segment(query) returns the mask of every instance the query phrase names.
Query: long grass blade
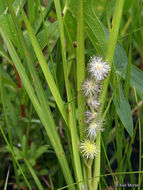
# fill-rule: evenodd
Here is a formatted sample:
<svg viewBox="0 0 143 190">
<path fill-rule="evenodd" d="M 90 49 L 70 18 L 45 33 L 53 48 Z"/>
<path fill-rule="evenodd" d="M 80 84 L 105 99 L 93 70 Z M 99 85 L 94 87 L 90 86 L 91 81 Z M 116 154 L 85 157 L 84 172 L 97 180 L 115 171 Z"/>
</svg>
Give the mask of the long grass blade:
<svg viewBox="0 0 143 190">
<path fill-rule="evenodd" d="M 8 170 L 5 182 L 4 189 L 5 190 L 7 190 L 8 182 L 9 175 L 10 171 L 10 167 L 9 166 Z"/>
<path fill-rule="evenodd" d="M 74 106 L 73 102 L 72 102 L 68 104 L 69 118 L 69 123 L 70 127 L 71 135 L 72 146 L 75 170 L 75 175 L 77 179 L 77 181 L 82 181 L 83 179 L 81 167 L 80 157 L 79 155 L 79 151 L 78 142 L 79 144 L 78 136 L 77 132 L 76 125 L 75 113 Z M 67 94 L 68 102 L 70 102 L 71 101 L 73 97 L 72 98 L 71 90 L 69 84 L 68 75 L 68 71 L 66 59 L 66 53 L 65 49 L 66 49 L 65 45 L 64 32 L 64 26 L 62 16 L 61 8 L 59 0 L 54 0 L 57 16 L 59 24 L 60 35 L 61 45 L 62 54 L 63 66 L 65 81 Z M 78 184 L 78 188 L 81 190 L 82 188 L 81 184 Z"/>
<path fill-rule="evenodd" d="M 85 110 L 85 100 L 81 91 L 81 86 L 83 83 L 85 76 L 85 68 L 84 45 L 84 30 L 83 13 L 83 2 L 84 1 L 80 0 L 78 2 L 78 8 L 79 12 L 77 18 L 78 19 L 77 22 L 77 55 L 77 82 L 78 100 L 78 112 L 79 122 L 80 136 L 81 140 L 83 137 L 84 127 L 83 114 Z"/>
<path fill-rule="evenodd" d="M 26 25 L 30 38 L 32 44 L 37 57 L 43 72 L 50 89 L 56 102 L 59 109 L 66 123 L 67 125 L 68 123 L 68 118 L 63 101 L 62 100 L 57 87 L 55 83 L 52 75 L 49 69 L 48 65 L 42 52 L 35 36 L 31 26 L 22 7 L 21 6 L 21 10 L 23 17 L 24 21 Z"/>
<path fill-rule="evenodd" d="M 29 160 L 24 159 L 24 161 L 26 164 L 30 172 L 33 177 L 34 181 L 35 179 L 35 183 L 36 183 L 39 190 L 44 190 L 44 189 L 41 184 L 41 183 L 38 178 L 34 170 L 31 166 L 29 162 L 27 161 Z"/>
</svg>

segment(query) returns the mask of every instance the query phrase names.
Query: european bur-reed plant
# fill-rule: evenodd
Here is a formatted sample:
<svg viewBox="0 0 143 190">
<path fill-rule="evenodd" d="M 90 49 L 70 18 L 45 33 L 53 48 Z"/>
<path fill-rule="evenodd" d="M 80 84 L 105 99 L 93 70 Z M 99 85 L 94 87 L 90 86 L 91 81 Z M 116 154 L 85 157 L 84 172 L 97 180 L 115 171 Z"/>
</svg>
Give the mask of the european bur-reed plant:
<svg viewBox="0 0 143 190">
<path fill-rule="evenodd" d="M 96 56 L 92 57 L 88 65 L 88 77 L 84 82 L 82 86 L 82 90 L 85 97 L 87 101 L 87 106 L 89 109 L 84 113 L 85 119 L 85 126 L 86 126 L 84 139 L 83 140 L 80 144 L 80 149 L 83 156 L 86 160 L 87 162 L 87 166 L 90 162 L 90 169 L 88 173 L 88 178 L 93 177 L 92 174 L 92 160 L 96 157 L 98 153 L 100 153 L 97 147 L 96 146 L 96 142 L 97 134 L 103 131 L 104 130 L 103 125 L 103 121 L 101 121 L 102 115 L 100 111 L 100 107 L 102 106 L 102 102 L 99 98 L 103 90 L 102 88 L 104 80 L 106 79 L 110 71 L 110 66 L 108 62 L 104 61 L 102 57 L 99 57 Z M 93 185 L 90 181 L 90 179 L 87 180 L 89 180 L 88 187 L 90 189 L 92 189 Z"/>
</svg>

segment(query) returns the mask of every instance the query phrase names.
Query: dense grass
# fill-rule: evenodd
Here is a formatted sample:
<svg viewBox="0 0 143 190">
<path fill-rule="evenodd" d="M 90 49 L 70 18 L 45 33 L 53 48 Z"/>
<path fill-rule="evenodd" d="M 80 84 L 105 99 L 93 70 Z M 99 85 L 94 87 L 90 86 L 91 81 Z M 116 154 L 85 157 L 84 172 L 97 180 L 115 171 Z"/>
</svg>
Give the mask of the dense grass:
<svg viewBox="0 0 143 190">
<path fill-rule="evenodd" d="M 0 189 L 37 189 L 41 190 L 50 189 L 90 190 L 105 189 L 126 189 L 129 185 L 136 186 L 139 190 L 143 188 L 142 147 L 143 142 L 142 138 L 143 122 L 142 116 L 143 110 L 142 104 L 143 90 L 143 17 L 142 13 L 143 9 L 143 3 L 139 0 L 114 0 L 110 1 L 106 0 L 95 1 L 91 0 L 65 0 L 61 1 L 57 0 L 0 0 L 0 120 L 0 137 Z M 111 69 L 107 76 L 102 82 L 102 89 L 99 95 L 99 100 L 101 105 L 98 111 L 101 115 L 100 120 L 100 125 L 104 125 L 104 132 L 98 131 L 96 138 L 89 140 L 95 143 L 97 150 L 97 155 L 92 159 L 86 159 L 81 152 L 81 145 L 87 137 L 87 124 L 85 124 L 84 113 L 90 106 L 82 91 L 83 82 L 89 77 L 88 64 L 93 56 L 99 56 L 108 63 Z"/>
</svg>

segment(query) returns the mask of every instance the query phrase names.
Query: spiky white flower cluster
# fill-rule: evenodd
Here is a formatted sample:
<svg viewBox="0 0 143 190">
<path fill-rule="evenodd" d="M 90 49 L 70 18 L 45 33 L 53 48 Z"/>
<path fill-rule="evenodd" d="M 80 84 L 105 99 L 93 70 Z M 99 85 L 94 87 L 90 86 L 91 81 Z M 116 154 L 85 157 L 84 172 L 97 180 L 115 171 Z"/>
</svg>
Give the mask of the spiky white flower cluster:
<svg viewBox="0 0 143 190">
<path fill-rule="evenodd" d="M 108 63 L 104 61 L 103 60 L 101 57 L 95 57 L 91 58 L 91 60 L 89 66 L 89 73 L 93 79 L 94 78 L 97 82 L 103 81 L 101 80 L 105 80 L 103 79 L 106 78 L 110 70 L 110 67 Z"/>
<path fill-rule="evenodd" d="M 99 109 L 101 105 L 101 102 L 99 102 L 99 96 L 101 92 L 102 88 L 102 81 L 107 77 L 110 70 L 110 68 L 109 64 L 100 57 L 95 57 L 97 56 L 93 57 L 92 57 L 88 66 L 88 71 L 90 78 L 90 79 L 85 80 L 82 86 L 83 93 L 84 95 L 87 99 L 87 103 L 89 110 L 88 110 L 84 113 L 85 119 L 85 124 L 88 125 L 86 129 L 86 140 L 81 143 L 80 146 L 81 152 L 86 159 L 95 159 L 93 158 L 97 155 L 98 151 L 96 148 L 95 142 L 97 135 L 97 134 L 100 130 L 101 132 L 104 130 L 102 125 L 101 122 L 101 116 L 99 113 Z"/>
<path fill-rule="evenodd" d="M 94 159 L 94 158 L 97 154 L 98 152 L 96 148 L 96 145 L 94 143 L 87 139 L 87 141 L 86 139 L 83 143 L 82 141 L 80 145 L 81 152 L 86 159 Z"/>
</svg>

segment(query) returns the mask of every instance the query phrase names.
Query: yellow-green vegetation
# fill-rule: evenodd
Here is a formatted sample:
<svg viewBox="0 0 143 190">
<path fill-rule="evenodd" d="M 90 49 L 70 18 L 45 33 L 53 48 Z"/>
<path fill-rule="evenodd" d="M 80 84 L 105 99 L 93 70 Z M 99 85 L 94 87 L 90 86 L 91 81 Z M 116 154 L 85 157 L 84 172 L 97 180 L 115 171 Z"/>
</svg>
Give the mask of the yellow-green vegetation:
<svg viewBox="0 0 143 190">
<path fill-rule="evenodd" d="M 73 190 L 124 189 L 129 188 L 143 190 L 143 173 L 142 162 L 143 154 L 142 149 L 143 141 L 142 137 L 143 131 L 143 60 L 143 4 L 142 0 L 51 0 L 0 0 L 0 189 L 33 190 L 60 190 L 64 189 Z"/>
</svg>

